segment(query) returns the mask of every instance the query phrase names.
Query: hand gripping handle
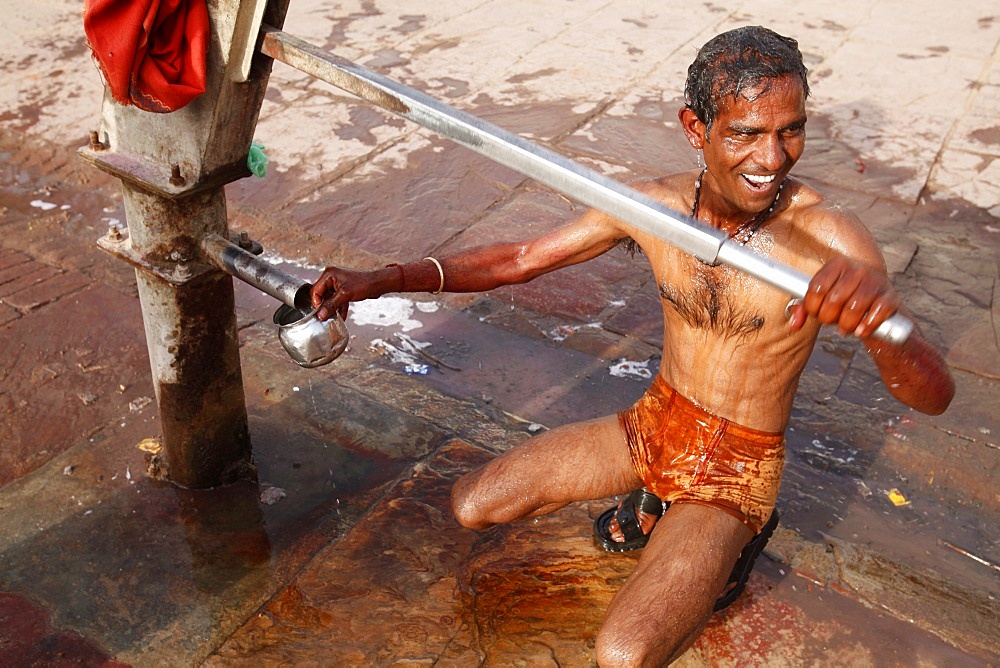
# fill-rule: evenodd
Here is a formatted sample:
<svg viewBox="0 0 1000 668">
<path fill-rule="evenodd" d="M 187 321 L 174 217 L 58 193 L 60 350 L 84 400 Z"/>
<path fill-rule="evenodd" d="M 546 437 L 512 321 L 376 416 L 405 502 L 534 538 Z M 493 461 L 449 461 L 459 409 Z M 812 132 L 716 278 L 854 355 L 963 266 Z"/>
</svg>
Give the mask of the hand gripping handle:
<svg viewBox="0 0 1000 668">
<path fill-rule="evenodd" d="M 745 272 L 791 294 L 795 298 L 800 300 L 805 297 L 811 278 L 805 274 L 773 260 L 747 247 L 728 241 L 721 244 L 715 260 Z M 897 313 L 886 319 L 874 332 L 875 337 L 892 344 L 900 345 L 906 341 L 912 332 L 914 325 L 907 317 Z"/>
</svg>

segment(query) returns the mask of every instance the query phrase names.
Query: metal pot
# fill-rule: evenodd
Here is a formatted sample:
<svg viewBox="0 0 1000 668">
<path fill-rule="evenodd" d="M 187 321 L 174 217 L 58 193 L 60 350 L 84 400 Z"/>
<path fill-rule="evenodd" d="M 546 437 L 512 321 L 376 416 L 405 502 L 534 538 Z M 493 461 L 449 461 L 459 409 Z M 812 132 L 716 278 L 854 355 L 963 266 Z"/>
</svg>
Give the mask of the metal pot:
<svg viewBox="0 0 1000 668">
<path fill-rule="evenodd" d="M 348 345 L 349 335 L 343 319 L 337 314 L 325 321 L 321 321 L 317 318 L 315 309 L 306 311 L 283 304 L 274 314 L 273 319 L 279 330 L 279 339 L 283 347 L 292 359 L 302 367 L 313 368 L 329 363 L 341 355 Z"/>
</svg>

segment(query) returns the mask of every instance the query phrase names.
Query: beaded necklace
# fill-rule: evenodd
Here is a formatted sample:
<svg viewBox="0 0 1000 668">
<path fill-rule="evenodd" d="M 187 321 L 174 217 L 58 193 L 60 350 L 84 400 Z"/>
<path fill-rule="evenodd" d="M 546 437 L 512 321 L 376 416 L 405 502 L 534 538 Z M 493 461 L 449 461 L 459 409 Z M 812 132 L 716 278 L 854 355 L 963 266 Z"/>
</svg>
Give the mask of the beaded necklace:
<svg viewBox="0 0 1000 668">
<path fill-rule="evenodd" d="M 769 217 L 776 207 L 779 201 L 782 190 L 785 184 L 785 179 L 779 185 L 778 190 L 772 203 L 766 211 L 752 220 L 736 229 L 729 237 L 742 245 L 748 243 L 758 230 Z M 695 183 L 694 200 L 690 216 L 695 218 L 700 199 L 700 193 L 703 177 L 708 170 L 706 166 L 699 175 Z M 741 239 L 737 237 L 741 234 L 745 237 Z"/>
</svg>

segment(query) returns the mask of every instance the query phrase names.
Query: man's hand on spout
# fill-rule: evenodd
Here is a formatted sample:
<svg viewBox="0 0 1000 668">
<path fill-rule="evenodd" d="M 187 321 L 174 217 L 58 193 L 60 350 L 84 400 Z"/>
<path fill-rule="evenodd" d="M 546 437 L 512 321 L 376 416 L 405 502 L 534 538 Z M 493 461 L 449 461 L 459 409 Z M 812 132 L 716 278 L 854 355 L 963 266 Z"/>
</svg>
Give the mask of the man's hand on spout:
<svg viewBox="0 0 1000 668">
<path fill-rule="evenodd" d="M 317 316 L 320 320 L 325 320 L 338 312 L 342 319 L 346 319 L 350 303 L 378 297 L 393 289 L 385 284 L 397 274 L 392 270 L 357 271 L 335 267 L 327 267 L 314 284 L 310 293 L 313 307 L 318 309 Z"/>
</svg>

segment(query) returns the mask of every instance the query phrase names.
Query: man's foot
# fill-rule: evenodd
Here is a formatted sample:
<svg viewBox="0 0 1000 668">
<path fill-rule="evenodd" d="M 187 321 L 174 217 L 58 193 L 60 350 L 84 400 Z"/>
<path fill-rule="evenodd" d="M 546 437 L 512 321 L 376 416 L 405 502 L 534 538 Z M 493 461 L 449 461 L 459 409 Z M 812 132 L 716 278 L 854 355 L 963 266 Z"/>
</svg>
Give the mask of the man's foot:
<svg viewBox="0 0 1000 668">
<path fill-rule="evenodd" d="M 603 512 L 594 522 L 594 536 L 599 545 L 608 551 L 621 552 L 637 549 L 645 546 L 648 541 L 649 534 L 656 522 L 663 514 L 665 504 L 656 496 L 643 489 L 638 489 L 623 499 L 618 505 Z"/>
<path fill-rule="evenodd" d="M 616 552 L 631 551 L 645 546 L 653 527 L 662 515 L 666 505 L 657 497 L 644 489 L 639 489 L 627 496 L 615 507 L 607 509 L 595 520 L 594 527 L 595 540 L 606 550 Z M 716 602 L 713 610 L 717 612 L 732 604 L 743 591 L 756 560 L 768 542 L 779 521 L 778 513 L 775 509 L 759 533 L 751 539 L 742 551 L 732 571 L 723 594 Z"/>
</svg>

